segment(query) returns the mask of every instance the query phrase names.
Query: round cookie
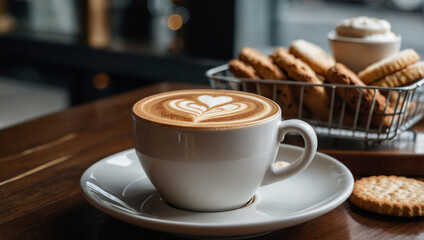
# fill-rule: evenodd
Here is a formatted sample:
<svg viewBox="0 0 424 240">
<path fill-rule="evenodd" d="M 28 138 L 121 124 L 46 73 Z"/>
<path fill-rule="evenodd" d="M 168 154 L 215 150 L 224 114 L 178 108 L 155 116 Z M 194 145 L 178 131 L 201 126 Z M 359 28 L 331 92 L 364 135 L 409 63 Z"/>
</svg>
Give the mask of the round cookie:
<svg viewBox="0 0 424 240">
<path fill-rule="evenodd" d="M 388 88 L 402 86 L 413 82 L 422 78 L 424 78 L 424 61 L 420 61 L 413 64 L 401 70 L 384 77 L 372 83 L 373 86 L 390 87 Z"/>
<path fill-rule="evenodd" d="M 362 71 L 358 73 L 359 78 L 366 84 L 370 84 L 379 79 L 390 74 L 400 70 L 416 62 L 420 59 L 419 55 L 412 49 L 406 49 L 394 55 L 374 63 L 367 67 Z"/>
<path fill-rule="evenodd" d="M 262 78 L 267 79 L 280 80 L 287 79 L 287 78 L 283 72 L 266 56 L 262 54 L 258 51 L 252 48 L 245 47 L 240 51 L 239 55 L 239 59 L 244 62 L 252 66 L 255 70 Z"/>
<path fill-rule="evenodd" d="M 350 197 L 350 201 L 355 205 L 365 210 L 381 214 L 404 217 L 409 217 L 424 216 L 424 182 L 415 179 L 395 176 L 371 176 L 355 181 L 353 192 Z"/>
<path fill-rule="evenodd" d="M 234 74 L 235 77 L 244 78 L 254 79 L 258 79 L 260 78 L 256 73 L 256 72 L 253 67 L 237 59 L 233 59 L 227 63 L 230 71 Z"/>
<path fill-rule="evenodd" d="M 324 75 L 327 70 L 335 64 L 334 59 L 323 50 L 323 49 L 316 45 L 307 41 L 300 39 L 301 40 L 296 40 L 291 43 L 289 50 L 289 52 L 309 65 L 317 74 Z"/>
<path fill-rule="evenodd" d="M 372 121 L 375 125 L 379 126 L 381 124 L 385 127 L 390 127 L 392 120 L 392 116 L 384 116 L 384 113 L 393 113 L 393 109 L 389 106 L 386 107 L 386 98 L 380 92 L 376 92 L 371 89 L 362 89 L 362 95 L 360 103 L 360 107 L 359 112 L 362 114 L 369 114 L 373 103 L 374 94 L 376 94 L 373 112 Z M 331 83 L 335 84 L 339 84 L 352 85 L 360 87 L 366 85 L 357 77 L 358 76 L 354 73 L 344 65 L 340 63 L 337 63 L 327 71 L 326 75 L 326 79 Z M 356 111 L 357 106 L 359 102 L 358 100 L 361 93 L 361 88 L 348 88 L 338 87 L 337 92 L 341 98 L 345 98 L 346 102 L 353 111 Z"/>
<path fill-rule="evenodd" d="M 271 56 L 274 62 L 286 72 L 289 77 L 297 81 L 317 84 L 321 84 L 322 82 L 316 75 L 314 71 L 305 63 L 301 60 L 296 58 L 285 49 L 280 47 L 275 50 Z M 316 86 L 309 87 L 304 87 L 304 97 L 303 95 L 304 104 L 310 109 L 314 116 L 317 116 L 322 119 L 327 120 L 329 115 L 329 99 L 324 87 Z"/>
</svg>

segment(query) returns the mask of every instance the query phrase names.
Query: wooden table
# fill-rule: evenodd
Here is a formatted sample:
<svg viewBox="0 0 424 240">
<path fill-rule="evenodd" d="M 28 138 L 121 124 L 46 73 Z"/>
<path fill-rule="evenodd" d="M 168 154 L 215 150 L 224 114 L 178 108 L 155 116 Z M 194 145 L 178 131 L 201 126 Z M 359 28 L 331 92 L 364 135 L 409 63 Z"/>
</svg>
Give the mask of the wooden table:
<svg viewBox="0 0 424 240">
<path fill-rule="evenodd" d="M 133 103 L 140 98 L 159 92 L 178 89 L 206 87 L 185 84 L 163 83 L 80 106 L 15 126 L 0 131 L 0 239 L 175 239 L 179 237 L 134 226 L 108 216 L 88 204 L 83 198 L 79 190 L 79 180 L 83 172 L 94 163 L 107 156 L 132 147 L 130 116 L 130 110 Z M 383 239 L 424 239 L 424 218 L 401 218 L 389 217 L 366 212 L 346 202 L 327 214 L 306 223 L 271 233 L 261 237 L 261 239 Z M 348 143 L 331 139 L 320 139 L 320 151 L 334 156 L 347 165 L 356 176 L 380 173 L 389 173 L 423 176 L 424 170 L 424 123 L 420 122 L 415 128 L 417 132 L 415 139 L 397 140 L 369 149 L 359 143 Z M 287 141 L 297 144 L 296 137 Z"/>
</svg>

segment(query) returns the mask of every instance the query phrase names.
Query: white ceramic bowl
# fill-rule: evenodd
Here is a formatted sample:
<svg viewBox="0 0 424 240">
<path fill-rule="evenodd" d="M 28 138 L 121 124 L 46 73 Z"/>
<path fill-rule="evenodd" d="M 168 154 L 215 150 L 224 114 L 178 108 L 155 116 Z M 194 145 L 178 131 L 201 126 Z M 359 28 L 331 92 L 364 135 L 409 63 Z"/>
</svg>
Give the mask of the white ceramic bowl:
<svg viewBox="0 0 424 240">
<path fill-rule="evenodd" d="M 371 64 L 396 53 L 400 50 L 401 42 L 401 36 L 397 34 L 393 40 L 370 40 L 366 39 L 345 37 L 337 36 L 335 32 L 333 31 L 327 34 L 331 50 L 336 61 L 344 64 L 352 70 L 357 73 L 359 72 Z"/>
</svg>

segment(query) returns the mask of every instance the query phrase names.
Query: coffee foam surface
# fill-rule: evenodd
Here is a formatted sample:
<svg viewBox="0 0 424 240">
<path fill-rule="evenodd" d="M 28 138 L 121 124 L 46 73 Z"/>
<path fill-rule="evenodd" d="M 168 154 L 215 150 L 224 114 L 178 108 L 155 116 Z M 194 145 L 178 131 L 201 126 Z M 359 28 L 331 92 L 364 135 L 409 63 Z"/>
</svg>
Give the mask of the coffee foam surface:
<svg viewBox="0 0 424 240">
<path fill-rule="evenodd" d="M 236 128 L 255 125 L 269 120 L 280 114 L 280 110 L 277 104 L 271 100 L 252 94 L 235 91 L 221 90 L 182 90 L 180 91 L 168 92 L 155 95 L 145 98 L 136 103 L 133 108 L 134 114 L 143 119 L 161 124 L 182 127 L 218 129 L 223 128 Z"/>
</svg>

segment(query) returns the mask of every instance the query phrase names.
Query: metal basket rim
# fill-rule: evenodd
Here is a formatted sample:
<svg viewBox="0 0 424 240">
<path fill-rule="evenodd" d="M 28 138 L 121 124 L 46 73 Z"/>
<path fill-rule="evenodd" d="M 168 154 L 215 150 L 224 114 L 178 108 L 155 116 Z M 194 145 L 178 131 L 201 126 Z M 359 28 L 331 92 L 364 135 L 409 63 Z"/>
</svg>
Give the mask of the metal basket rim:
<svg viewBox="0 0 424 240">
<path fill-rule="evenodd" d="M 423 97 L 424 91 L 422 86 L 424 83 L 424 78 L 417 81 L 407 86 L 397 87 L 362 86 L 349 85 L 343 84 L 333 84 L 329 83 L 317 84 L 288 80 L 253 79 L 241 78 L 230 76 L 222 76 L 221 74 L 229 75 L 228 63 L 207 70 L 205 74 L 209 79 L 212 87 L 215 84 L 244 84 L 249 83 L 256 84 L 256 88 L 259 88 L 261 84 L 269 84 L 274 86 L 273 91 L 276 91 L 275 85 L 292 85 L 297 86 L 304 91 L 304 88 L 316 86 L 332 89 L 333 96 L 337 88 L 351 89 L 353 88 L 362 90 L 369 89 L 373 91 L 373 103 L 365 126 L 357 126 L 357 116 L 359 114 L 359 107 L 355 111 L 355 122 L 352 127 L 341 125 L 340 119 L 338 125 L 333 128 L 333 124 L 338 124 L 332 121 L 332 110 L 330 110 L 329 121 L 323 121 L 312 119 L 307 119 L 315 129 L 319 135 L 366 141 L 367 142 L 375 142 L 379 143 L 386 140 L 391 140 L 408 129 L 417 122 L 422 119 L 424 109 L 422 103 L 419 109 L 416 105 L 413 113 L 406 113 L 407 108 L 412 101 L 412 97 L 418 92 Z M 383 115 L 388 116 L 392 115 L 397 118 L 392 120 L 389 128 L 383 127 L 381 122 L 379 127 L 371 131 L 371 112 L 373 111 L 376 94 L 381 91 L 388 92 L 388 96 L 391 96 L 392 91 L 404 94 L 404 101 L 399 98 L 396 102 L 394 114 L 383 113 Z M 389 104 L 388 98 L 385 104 Z M 401 104 L 399 110 L 397 104 Z M 274 92 L 274 98 L 277 97 Z M 335 101 L 333 97 L 331 101 Z M 342 104 L 346 104 L 345 100 Z"/>
<path fill-rule="evenodd" d="M 286 85 L 309 86 L 321 86 L 333 88 L 341 87 L 344 88 L 352 88 L 369 89 L 373 89 L 381 91 L 382 90 L 386 91 L 391 90 L 401 91 L 408 90 L 413 90 L 423 85 L 424 83 L 424 78 L 421 79 L 407 86 L 395 87 L 368 86 L 369 85 L 360 86 L 341 84 L 324 83 L 318 84 L 314 83 L 302 82 L 289 80 L 289 81 L 276 80 L 266 79 L 256 79 L 240 78 L 229 76 L 216 76 L 216 74 L 229 70 L 228 68 L 228 64 L 224 64 L 207 70 L 205 75 L 209 78 L 215 80 L 232 82 L 237 83 L 249 82 L 250 83 L 264 83 L 282 85 Z"/>
</svg>

